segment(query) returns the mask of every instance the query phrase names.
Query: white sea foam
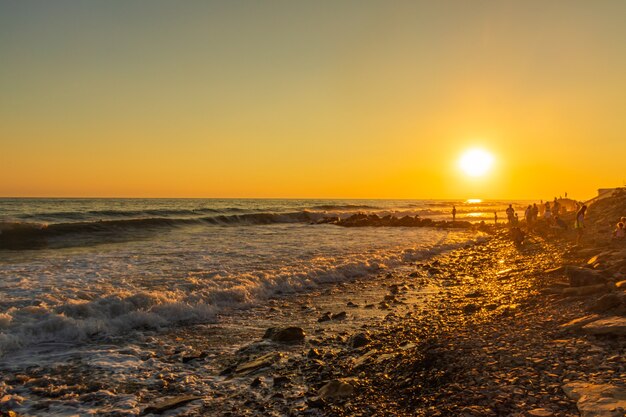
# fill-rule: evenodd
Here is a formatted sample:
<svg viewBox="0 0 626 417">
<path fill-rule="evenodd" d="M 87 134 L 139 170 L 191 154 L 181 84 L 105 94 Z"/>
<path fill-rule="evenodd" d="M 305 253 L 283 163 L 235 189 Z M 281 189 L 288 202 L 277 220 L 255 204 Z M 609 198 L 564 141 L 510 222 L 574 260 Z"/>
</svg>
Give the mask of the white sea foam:
<svg viewBox="0 0 626 417">
<path fill-rule="evenodd" d="M 379 272 L 383 269 L 424 258 L 456 247 L 467 241 L 467 233 L 452 235 L 448 232 L 433 231 L 420 234 L 427 242 L 415 244 L 409 248 L 393 247 L 386 250 L 369 250 L 364 253 L 354 251 L 333 256 L 329 253 L 311 257 L 302 262 L 288 263 L 277 261 L 278 266 L 255 269 L 248 263 L 244 263 L 248 269 L 240 272 L 231 268 L 215 271 L 188 271 L 182 276 L 167 276 L 168 270 L 160 263 L 158 271 L 150 271 L 150 265 L 144 265 L 143 273 L 153 272 L 154 277 L 140 278 L 132 276 L 133 267 L 126 265 L 122 272 L 116 270 L 117 275 L 108 279 L 100 274 L 94 275 L 89 266 L 83 264 L 82 278 L 70 274 L 61 279 L 50 275 L 48 270 L 37 280 L 20 279 L 21 290 L 18 294 L 31 293 L 30 305 L 12 306 L 0 315 L 0 352 L 4 354 L 18 348 L 44 342 L 81 342 L 144 330 L 157 330 L 182 324 L 214 322 L 217 313 L 262 302 L 271 296 L 306 291 L 324 283 L 341 282 Z M 69 263 L 77 275 L 83 259 L 74 259 Z M 36 281 L 48 283 L 49 292 L 36 290 Z M 95 263 L 106 264 L 103 259 L 91 258 Z M 59 286 L 51 285 L 50 280 L 59 279 Z M 113 267 L 121 268 L 120 264 L 114 262 Z"/>
</svg>

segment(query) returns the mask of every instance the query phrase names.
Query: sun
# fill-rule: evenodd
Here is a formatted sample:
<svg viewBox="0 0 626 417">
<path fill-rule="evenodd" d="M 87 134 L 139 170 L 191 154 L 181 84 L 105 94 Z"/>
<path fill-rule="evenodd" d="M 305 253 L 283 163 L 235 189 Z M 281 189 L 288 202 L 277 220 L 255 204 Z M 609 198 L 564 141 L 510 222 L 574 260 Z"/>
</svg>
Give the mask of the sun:
<svg viewBox="0 0 626 417">
<path fill-rule="evenodd" d="M 490 169 L 493 164 L 494 158 L 492 154 L 482 149 L 470 149 L 462 155 L 459 161 L 459 166 L 466 175 L 474 177 L 480 177 L 486 174 Z"/>
</svg>

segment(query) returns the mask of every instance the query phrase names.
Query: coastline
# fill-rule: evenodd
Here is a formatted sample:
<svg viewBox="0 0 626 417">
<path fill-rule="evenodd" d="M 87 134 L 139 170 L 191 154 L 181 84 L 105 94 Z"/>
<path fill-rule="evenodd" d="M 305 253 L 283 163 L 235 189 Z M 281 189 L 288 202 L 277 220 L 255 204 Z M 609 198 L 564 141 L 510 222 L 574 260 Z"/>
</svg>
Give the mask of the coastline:
<svg viewBox="0 0 626 417">
<path fill-rule="evenodd" d="M 577 382 L 608 385 L 623 391 L 626 369 L 624 336 L 595 336 L 580 330 L 580 323 L 563 327 L 568 322 L 590 314 L 604 295 L 617 296 L 619 301 L 596 313 L 600 316 L 624 316 L 624 286 L 616 289 L 615 282 L 626 273 L 621 247 L 602 251 L 595 242 L 582 248 L 573 246 L 570 239 L 532 235 L 522 247 L 514 246 L 505 227 L 494 229 L 492 235 L 455 249 L 348 282 L 323 284 L 315 291 L 294 295 L 282 294 L 216 324 L 187 326 L 162 333 L 148 332 L 134 350 L 103 358 L 109 368 L 100 371 L 97 363 L 82 364 L 78 360 L 55 368 L 35 367 L 27 372 L 5 374 L 5 381 L 11 386 L 24 387 L 39 398 L 32 415 L 70 412 L 62 406 L 70 398 L 100 406 L 98 414 L 111 416 L 134 415 L 236 416 L 295 415 L 330 416 L 374 415 L 413 416 L 578 416 L 576 394 L 566 393 L 566 385 Z M 589 285 L 573 285 L 563 265 L 582 266 L 604 280 L 590 294 L 584 293 Z M 6 391 L 0 406 L 3 411 L 19 410 L 20 394 Z M 281 339 L 269 328 L 299 328 Z M 159 363 L 147 373 L 140 368 L 146 363 Z"/>
<path fill-rule="evenodd" d="M 246 381 L 250 387 L 227 398 L 203 404 L 204 412 L 217 415 L 303 415 L 346 416 L 350 415 L 447 416 L 578 416 L 576 393 L 566 394 L 571 384 L 581 383 L 615 387 L 623 394 L 626 362 L 624 337 L 617 335 L 595 336 L 581 331 L 569 331 L 568 322 L 587 315 L 593 297 L 564 295 L 559 289 L 566 287 L 563 265 L 583 265 L 595 249 L 574 248 L 567 240 L 547 241 L 536 236 L 522 249 L 516 248 L 503 230 L 487 242 L 467 246 L 414 266 L 415 270 L 387 277 L 386 294 L 378 294 L 389 310 L 384 317 L 352 331 L 326 335 L 308 327 L 304 331 L 313 331 L 300 345 L 261 342 L 253 343 L 230 358 L 231 370 L 272 353 L 279 352 L 280 360 L 266 362 L 246 376 L 226 372 L 227 377 Z M 416 303 L 403 296 L 411 291 L 411 286 L 426 280 L 437 289 Z M 233 413 L 236 404 L 245 404 L 245 412 Z M 355 340 L 365 336 L 367 344 L 355 347 Z M 605 414 L 581 414 L 621 416 L 619 408 Z M 619 307 L 614 305 L 601 313 L 610 315 Z M 599 294 L 611 293 L 610 286 Z"/>
</svg>

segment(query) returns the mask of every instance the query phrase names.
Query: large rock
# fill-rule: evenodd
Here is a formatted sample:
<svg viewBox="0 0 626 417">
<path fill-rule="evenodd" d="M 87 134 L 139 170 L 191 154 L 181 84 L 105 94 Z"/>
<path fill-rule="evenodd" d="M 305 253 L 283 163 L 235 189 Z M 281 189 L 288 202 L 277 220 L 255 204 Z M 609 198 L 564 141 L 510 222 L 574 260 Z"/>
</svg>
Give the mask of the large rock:
<svg viewBox="0 0 626 417">
<path fill-rule="evenodd" d="M 590 322 L 582 327 L 582 331 L 589 334 L 598 335 L 603 335 L 626 336 L 626 317 L 613 316 L 609 317 Z"/>
<path fill-rule="evenodd" d="M 590 308 L 591 311 L 598 312 L 604 312 L 620 305 L 622 301 L 621 297 L 617 294 L 613 293 L 609 293 L 602 296 L 598 298 Z"/>
<path fill-rule="evenodd" d="M 561 293 L 566 296 L 585 296 L 594 294 L 605 293 L 610 291 L 610 287 L 603 283 L 594 285 L 577 286 L 568 288 L 564 288 Z"/>
<path fill-rule="evenodd" d="M 296 343 L 304 341 L 305 337 L 305 333 L 303 329 L 299 327 L 288 327 L 286 328 L 268 328 L 264 334 L 263 339 L 269 339 L 275 342 L 284 343 Z"/>
<path fill-rule="evenodd" d="M 577 402 L 577 407 L 582 417 L 624 417 L 626 414 L 626 389 L 622 387 L 618 387 L 606 384 L 594 384 L 578 381 L 563 385 L 563 390 L 567 396 Z"/>
<path fill-rule="evenodd" d="M 346 397 L 352 395 L 354 391 L 354 387 L 349 383 L 341 380 L 336 379 L 330 381 L 319 389 L 318 394 L 320 398 L 337 398 Z"/>
<path fill-rule="evenodd" d="M 567 331 L 575 331 L 580 330 L 583 326 L 599 319 L 601 317 L 595 313 L 591 315 L 585 316 L 571 320 L 571 321 L 560 326 L 561 329 Z"/>
<path fill-rule="evenodd" d="M 591 285 L 602 284 L 606 282 L 606 278 L 602 274 L 597 271 L 592 270 L 587 268 L 583 268 L 572 266 L 567 266 L 565 271 L 568 278 L 569 282 L 572 287 L 589 286 Z"/>
</svg>

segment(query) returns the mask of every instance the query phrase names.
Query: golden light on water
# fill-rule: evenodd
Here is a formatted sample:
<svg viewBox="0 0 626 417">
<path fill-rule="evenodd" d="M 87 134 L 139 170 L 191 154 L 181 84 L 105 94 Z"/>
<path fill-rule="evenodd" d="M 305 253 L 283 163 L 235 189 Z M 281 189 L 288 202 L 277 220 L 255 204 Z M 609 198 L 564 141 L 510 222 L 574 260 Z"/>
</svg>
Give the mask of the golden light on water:
<svg viewBox="0 0 626 417">
<path fill-rule="evenodd" d="M 472 198 L 474 199 L 467 199 L 466 202 L 468 204 L 477 204 L 482 203 L 482 199 Z"/>
<path fill-rule="evenodd" d="M 494 158 L 492 154 L 482 149 L 476 149 L 471 149 L 465 152 L 461 157 L 459 161 L 459 168 L 467 175 L 473 177 L 480 177 L 485 175 L 490 169 L 494 162 Z"/>
</svg>

